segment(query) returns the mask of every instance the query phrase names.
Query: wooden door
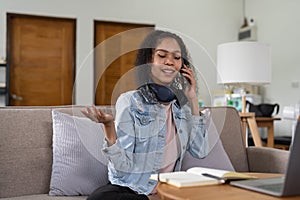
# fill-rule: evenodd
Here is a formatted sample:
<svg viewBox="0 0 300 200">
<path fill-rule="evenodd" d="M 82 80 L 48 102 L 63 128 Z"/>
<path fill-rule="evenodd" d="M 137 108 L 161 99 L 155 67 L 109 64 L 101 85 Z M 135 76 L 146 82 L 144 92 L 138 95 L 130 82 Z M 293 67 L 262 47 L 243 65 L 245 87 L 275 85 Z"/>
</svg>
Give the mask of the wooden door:
<svg viewBox="0 0 300 200">
<path fill-rule="evenodd" d="M 75 41 L 76 19 L 68 19 L 12 14 L 7 14 L 7 49 L 9 73 L 9 105 L 18 105 L 23 106 L 31 105 L 35 106 L 40 105 L 63 105 L 72 104 L 73 86 L 75 75 Z"/>
<path fill-rule="evenodd" d="M 137 49 L 139 48 L 140 44 L 147 34 L 154 29 L 154 25 L 119 23 L 111 22 L 95 21 L 95 41 L 94 43 L 95 47 L 94 51 L 95 71 L 94 83 L 95 87 L 95 105 L 114 105 L 119 95 L 126 91 L 136 89 L 135 74 L 133 70 Z"/>
</svg>

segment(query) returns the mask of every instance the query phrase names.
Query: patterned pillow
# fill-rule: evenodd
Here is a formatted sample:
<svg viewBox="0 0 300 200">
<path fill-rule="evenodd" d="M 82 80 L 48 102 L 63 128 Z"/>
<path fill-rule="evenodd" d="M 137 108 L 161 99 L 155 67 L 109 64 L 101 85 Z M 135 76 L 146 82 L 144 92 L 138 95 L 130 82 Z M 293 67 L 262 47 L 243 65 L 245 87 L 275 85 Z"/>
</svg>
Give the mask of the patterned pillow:
<svg viewBox="0 0 300 200">
<path fill-rule="evenodd" d="M 49 195 L 88 195 L 99 187 L 108 183 L 107 166 L 107 162 L 101 151 L 104 134 L 103 132 L 102 125 L 94 122 L 86 118 L 73 116 L 53 110 L 52 112 L 53 128 L 53 163 Z"/>
</svg>

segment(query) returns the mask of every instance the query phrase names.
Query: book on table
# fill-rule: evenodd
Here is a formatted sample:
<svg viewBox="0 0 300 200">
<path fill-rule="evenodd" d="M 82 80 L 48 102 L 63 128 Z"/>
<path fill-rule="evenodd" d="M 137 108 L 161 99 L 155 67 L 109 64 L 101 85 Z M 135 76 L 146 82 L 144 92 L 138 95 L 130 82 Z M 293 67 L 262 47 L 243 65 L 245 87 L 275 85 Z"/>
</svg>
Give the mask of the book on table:
<svg viewBox="0 0 300 200">
<path fill-rule="evenodd" d="M 150 179 L 166 183 L 180 188 L 183 187 L 201 186 L 208 185 L 213 185 L 222 184 L 235 180 L 240 180 L 256 178 L 256 177 L 245 174 L 232 171 L 229 171 L 216 169 L 200 167 L 195 167 L 191 168 L 186 171 L 181 171 L 165 173 L 153 174 L 150 177 Z"/>
</svg>

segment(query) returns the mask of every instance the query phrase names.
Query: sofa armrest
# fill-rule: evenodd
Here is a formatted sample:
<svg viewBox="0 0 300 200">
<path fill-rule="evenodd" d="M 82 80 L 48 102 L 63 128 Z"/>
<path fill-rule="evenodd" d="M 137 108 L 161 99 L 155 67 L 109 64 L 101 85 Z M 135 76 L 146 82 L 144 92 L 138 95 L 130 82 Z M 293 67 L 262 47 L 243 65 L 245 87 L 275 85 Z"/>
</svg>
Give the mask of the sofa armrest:
<svg viewBox="0 0 300 200">
<path fill-rule="evenodd" d="M 272 173 L 285 173 L 287 167 L 289 156 L 289 151 L 282 150 L 278 149 L 263 147 L 247 147 L 246 149 L 248 158 L 249 170 L 251 172 Z"/>
</svg>

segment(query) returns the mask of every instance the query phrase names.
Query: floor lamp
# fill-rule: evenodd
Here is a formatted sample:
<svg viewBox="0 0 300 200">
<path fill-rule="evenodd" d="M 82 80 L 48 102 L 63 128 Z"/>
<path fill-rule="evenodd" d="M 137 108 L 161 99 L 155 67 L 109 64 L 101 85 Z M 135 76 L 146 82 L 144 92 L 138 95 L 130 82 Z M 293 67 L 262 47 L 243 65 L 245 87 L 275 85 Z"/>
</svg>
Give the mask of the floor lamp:
<svg viewBox="0 0 300 200">
<path fill-rule="evenodd" d="M 218 45 L 217 56 L 217 70 L 218 74 L 217 79 L 218 84 L 230 85 L 231 86 L 237 88 L 241 91 L 242 101 L 242 110 L 240 113 L 242 123 L 243 133 L 245 144 L 247 144 L 247 126 L 250 130 L 254 141 L 255 146 L 262 146 L 262 144 L 260 136 L 255 119 L 255 113 L 246 112 L 246 92 L 243 86 L 248 85 L 257 85 L 266 84 L 271 82 L 271 56 L 270 47 L 265 44 L 257 42 L 243 41 L 238 42 L 234 42 L 226 43 Z"/>
</svg>

